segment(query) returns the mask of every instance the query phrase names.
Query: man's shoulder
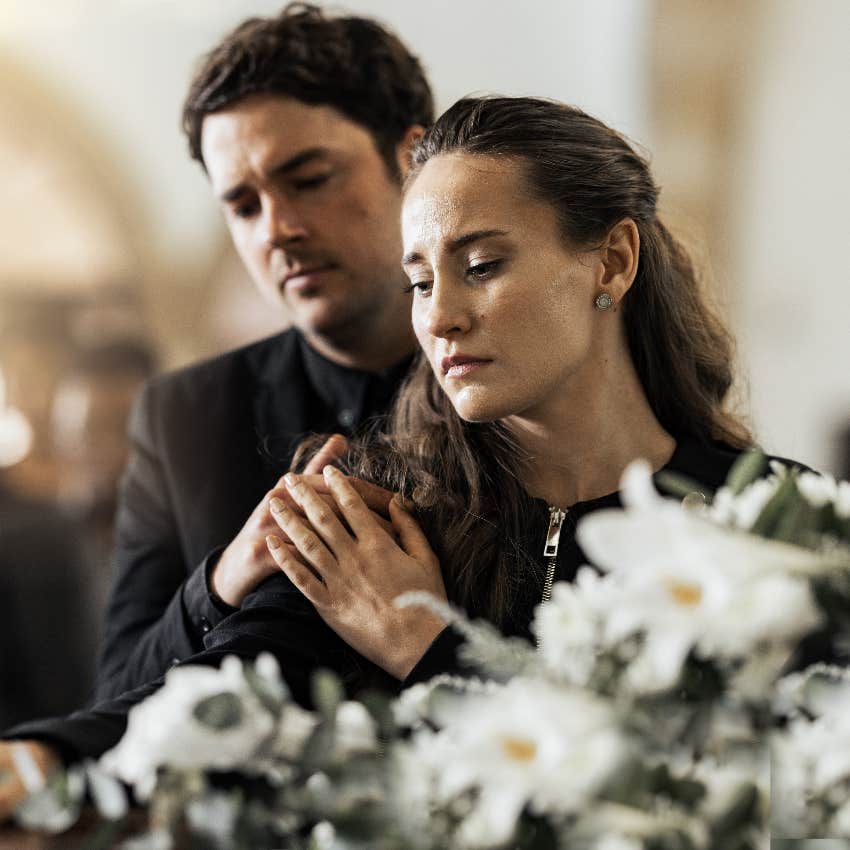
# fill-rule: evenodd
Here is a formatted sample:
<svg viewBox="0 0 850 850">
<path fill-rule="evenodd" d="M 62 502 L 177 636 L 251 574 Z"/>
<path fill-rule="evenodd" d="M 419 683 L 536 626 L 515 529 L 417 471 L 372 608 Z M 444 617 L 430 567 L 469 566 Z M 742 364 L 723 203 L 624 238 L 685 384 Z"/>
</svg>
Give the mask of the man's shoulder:
<svg viewBox="0 0 850 850">
<path fill-rule="evenodd" d="M 249 392 L 251 385 L 268 380 L 285 378 L 287 371 L 297 367 L 298 357 L 298 334 L 291 328 L 280 333 L 160 375 L 150 380 L 145 388 L 145 394 L 165 399 L 178 398 L 185 400 L 210 393 L 221 394 L 236 385 Z"/>
</svg>

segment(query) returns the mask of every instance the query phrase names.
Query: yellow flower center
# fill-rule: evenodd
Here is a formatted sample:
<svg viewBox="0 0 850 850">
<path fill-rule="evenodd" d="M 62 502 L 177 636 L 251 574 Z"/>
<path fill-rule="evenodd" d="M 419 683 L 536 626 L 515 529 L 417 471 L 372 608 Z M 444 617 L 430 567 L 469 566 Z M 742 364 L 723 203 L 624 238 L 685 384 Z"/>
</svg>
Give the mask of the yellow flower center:
<svg viewBox="0 0 850 850">
<path fill-rule="evenodd" d="M 529 740 L 510 737 L 505 737 L 502 741 L 503 748 L 508 757 L 513 760 L 521 762 L 528 762 L 533 760 L 536 756 L 537 746 L 534 742 Z"/>
<path fill-rule="evenodd" d="M 701 601 L 702 597 L 702 590 L 700 586 L 696 584 L 674 581 L 670 581 L 668 586 L 671 595 L 675 601 L 679 605 L 691 607 L 698 605 Z"/>
</svg>

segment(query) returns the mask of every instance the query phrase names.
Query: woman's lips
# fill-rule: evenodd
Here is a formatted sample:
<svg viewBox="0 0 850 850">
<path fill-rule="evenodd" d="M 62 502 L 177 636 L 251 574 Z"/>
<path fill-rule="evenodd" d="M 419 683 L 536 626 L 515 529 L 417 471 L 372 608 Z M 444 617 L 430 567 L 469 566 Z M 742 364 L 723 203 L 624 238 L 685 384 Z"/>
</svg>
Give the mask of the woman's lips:
<svg viewBox="0 0 850 850">
<path fill-rule="evenodd" d="M 492 362 L 486 359 L 478 359 L 462 357 L 456 358 L 444 358 L 441 365 L 445 376 L 448 378 L 457 378 L 464 377 Z"/>
</svg>

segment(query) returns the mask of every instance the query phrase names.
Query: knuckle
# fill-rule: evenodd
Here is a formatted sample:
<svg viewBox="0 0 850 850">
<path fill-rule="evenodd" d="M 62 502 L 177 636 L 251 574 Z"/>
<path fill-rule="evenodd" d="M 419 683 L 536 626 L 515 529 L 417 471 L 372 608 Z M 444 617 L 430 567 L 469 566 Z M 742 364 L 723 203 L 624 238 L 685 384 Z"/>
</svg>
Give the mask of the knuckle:
<svg viewBox="0 0 850 850">
<path fill-rule="evenodd" d="M 314 534 L 309 534 L 304 537 L 302 544 L 302 551 L 306 554 L 317 554 L 321 549 L 321 545 L 319 540 Z"/>
<path fill-rule="evenodd" d="M 315 524 L 320 527 L 327 528 L 333 524 L 335 518 L 332 512 L 326 509 L 318 511 L 315 516 Z"/>
</svg>

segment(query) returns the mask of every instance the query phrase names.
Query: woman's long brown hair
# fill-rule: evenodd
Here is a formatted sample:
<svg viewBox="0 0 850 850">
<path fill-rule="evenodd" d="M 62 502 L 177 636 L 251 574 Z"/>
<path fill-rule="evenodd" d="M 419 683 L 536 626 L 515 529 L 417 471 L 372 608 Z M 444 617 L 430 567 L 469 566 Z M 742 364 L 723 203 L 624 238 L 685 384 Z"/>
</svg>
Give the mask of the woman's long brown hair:
<svg viewBox="0 0 850 850">
<path fill-rule="evenodd" d="M 624 319 L 631 356 L 650 404 L 661 425 L 678 440 L 743 447 L 753 442 L 747 428 L 723 407 L 732 382 L 733 343 L 731 337 L 704 296 L 689 256 L 656 216 L 657 190 L 646 161 L 619 133 L 576 108 L 544 99 L 488 97 L 462 99 L 442 115 L 415 148 L 408 186 L 429 159 L 451 153 L 504 157 L 517 163 L 533 196 L 555 208 L 566 240 L 573 247 L 589 249 L 601 243 L 612 227 L 627 217 L 635 221 L 641 238 L 637 278 L 623 301 Z M 539 569 L 519 544 L 528 527 L 532 503 L 521 484 L 522 453 L 501 423 L 468 423 L 460 418 L 439 386 L 426 360 L 421 355 L 400 393 L 384 428 L 353 447 L 345 465 L 349 472 L 402 492 L 411 500 L 441 563 L 449 597 L 472 615 L 484 617 L 503 627 L 510 623 L 512 604 L 521 588 L 540 580 Z"/>
</svg>

